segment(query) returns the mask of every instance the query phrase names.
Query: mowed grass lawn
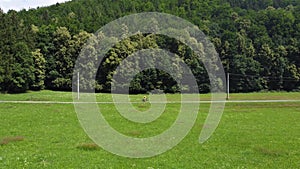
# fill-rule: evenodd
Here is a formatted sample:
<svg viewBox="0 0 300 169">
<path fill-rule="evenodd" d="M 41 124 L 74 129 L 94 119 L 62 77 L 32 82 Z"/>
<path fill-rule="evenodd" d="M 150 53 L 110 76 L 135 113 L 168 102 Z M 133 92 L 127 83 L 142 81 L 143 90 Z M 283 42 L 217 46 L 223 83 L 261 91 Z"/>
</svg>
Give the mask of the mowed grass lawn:
<svg viewBox="0 0 300 169">
<path fill-rule="evenodd" d="M 89 138 L 80 125 L 73 104 L 26 104 L 0 103 L 0 168 L 86 168 L 161 168 L 283 168 L 300 168 L 300 102 L 288 102 L 286 103 L 227 103 L 224 112 L 222 119 L 217 129 L 211 138 L 203 144 L 199 144 L 198 140 L 203 124 L 208 112 L 210 104 L 201 104 L 199 114 L 195 125 L 185 139 L 170 151 L 155 157 L 143 159 L 133 159 L 116 156 L 96 146 Z M 104 116 L 115 129 L 126 135 L 139 138 L 152 136 L 162 132 L 172 125 L 178 113 L 181 104 L 170 103 L 160 118 L 149 124 L 136 124 L 122 118 L 118 113 L 113 104 L 100 104 Z M 8 95 L 0 94 L 0 100 L 47 101 L 72 101 L 71 93 L 62 92 L 41 91 L 43 92 L 31 92 L 24 94 Z M 281 99 L 300 100 L 300 93 L 253 93 L 249 94 L 231 94 L 231 100 L 240 100 L 269 99 L 267 100 Z M 109 94 L 97 94 L 97 101 L 112 101 Z M 134 104 L 138 109 L 147 109 L 148 104 Z M 179 95 L 167 95 L 168 100 L 178 100 Z M 209 100 L 209 95 L 201 95 L 201 100 Z M 134 95 L 132 99 L 140 100 L 142 95 Z"/>
</svg>

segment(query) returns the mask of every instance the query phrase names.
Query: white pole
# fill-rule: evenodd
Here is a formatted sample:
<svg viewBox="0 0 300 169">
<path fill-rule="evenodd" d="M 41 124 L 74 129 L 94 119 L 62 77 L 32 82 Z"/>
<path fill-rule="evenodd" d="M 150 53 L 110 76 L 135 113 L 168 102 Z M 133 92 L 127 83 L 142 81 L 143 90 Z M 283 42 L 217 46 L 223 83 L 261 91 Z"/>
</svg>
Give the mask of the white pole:
<svg viewBox="0 0 300 169">
<path fill-rule="evenodd" d="M 79 81 L 80 83 L 79 78 L 79 71 L 77 74 L 77 98 L 79 101 L 80 97 L 80 90 Z"/>
<path fill-rule="evenodd" d="M 230 75 L 231 74 L 227 73 L 227 100 L 229 100 L 230 96 L 230 83 L 229 78 L 230 80 Z"/>
</svg>

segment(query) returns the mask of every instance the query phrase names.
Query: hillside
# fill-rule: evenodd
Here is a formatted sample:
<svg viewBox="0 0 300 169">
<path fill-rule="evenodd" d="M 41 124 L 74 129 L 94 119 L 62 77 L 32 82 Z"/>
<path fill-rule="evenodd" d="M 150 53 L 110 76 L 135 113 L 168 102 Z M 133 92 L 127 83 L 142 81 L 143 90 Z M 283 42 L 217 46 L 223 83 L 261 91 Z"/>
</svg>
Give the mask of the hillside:
<svg viewBox="0 0 300 169">
<path fill-rule="evenodd" d="M 184 18 L 196 25 L 208 36 L 214 44 L 219 54 L 226 72 L 231 73 L 231 92 L 247 92 L 265 90 L 300 90 L 300 1 L 290 0 L 246 0 L 242 1 L 234 0 L 199 0 L 195 1 L 189 0 L 184 1 L 180 0 L 171 1 L 163 0 L 140 1 L 122 0 L 73 0 L 73 1 L 42 8 L 19 11 L 21 12 L 10 11 L 6 14 L 0 12 L 0 72 L 1 92 L 23 92 L 29 89 L 38 90 L 45 88 L 59 90 L 70 90 L 74 63 L 80 51 L 82 46 L 89 37 L 102 26 L 120 17 L 134 13 L 153 11 L 168 13 Z M 178 92 L 176 85 L 169 77 L 164 75 L 162 79 L 157 78 L 164 73 L 153 70 L 149 72 L 142 72 L 138 79 L 151 80 L 146 83 L 140 80 L 135 80 L 131 92 L 146 92 L 156 87 L 169 92 Z M 150 48 L 160 47 L 170 50 L 175 53 L 188 53 L 188 49 L 184 45 L 173 40 L 162 40 L 167 37 L 148 35 L 141 35 L 126 42 L 121 42 L 119 48 L 125 48 L 141 40 L 148 40 L 152 41 Z M 97 91 L 107 92 L 110 90 L 110 76 L 114 71 L 115 65 L 107 65 L 105 69 L 98 72 L 97 81 Z M 203 78 L 197 79 L 201 92 L 209 92 L 206 70 L 200 68 L 192 72 Z M 122 58 L 129 55 L 131 51 L 125 50 L 126 55 L 119 54 L 116 46 L 113 50 L 117 55 L 108 52 L 107 57 L 114 61 L 118 60 L 115 56 Z M 132 51 L 137 51 L 141 46 L 137 44 Z M 179 56 L 185 58 L 191 57 L 186 55 Z M 175 50 L 173 44 L 177 44 Z M 168 42 L 162 45 L 161 42 Z"/>
</svg>

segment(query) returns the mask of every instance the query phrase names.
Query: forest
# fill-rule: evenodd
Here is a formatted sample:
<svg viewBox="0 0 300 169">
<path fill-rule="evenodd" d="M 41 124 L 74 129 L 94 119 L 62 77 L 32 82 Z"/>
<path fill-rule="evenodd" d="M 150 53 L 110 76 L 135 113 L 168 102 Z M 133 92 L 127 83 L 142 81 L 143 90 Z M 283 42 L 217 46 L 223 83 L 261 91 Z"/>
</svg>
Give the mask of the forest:
<svg viewBox="0 0 300 169">
<path fill-rule="evenodd" d="M 292 0 L 176 0 L 169 1 L 165 0 L 73 0 L 69 2 L 33 9 L 17 11 L 11 10 L 5 13 L 0 9 L 0 91 L 4 93 L 20 93 L 29 90 L 44 90 L 42 89 L 69 91 L 72 89 L 72 79 L 75 62 L 83 46 L 89 38 L 93 37 L 95 32 L 104 25 L 118 18 L 131 14 L 143 12 L 161 12 L 171 14 L 185 19 L 198 26 L 201 31 L 210 38 L 218 53 L 226 73 L 230 73 L 230 92 L 278 91 L 295 91 L 300 90 L 300 1 Z M 208 75 L 202 64 L 193 60 L 195 54 L 187 46 L 180 42 L 163 36 L 151 34 L 138 34 L 133 37 L 122 40 L 107 53 L 101 67 L 97 72 L 95 83 L 95 89 L 99 92 L 110 92 L 112 77 L 118 64 L 125 58 L 138 50 L 152 48 L 162 48 L 177 54 L 190 65 L 195 67 L 193 73 L 197 79 L 200 92 L 210 92 Z M 160 89 L 170 93 L 180 92 L 178 86 L 170 76 L 164 72 L 155 69 L 140 72 L 131 83 L 130 92 L 135 93 L 145 93 L 154 89 Z M 154 21 L 154 25 L 159 23 Z M 126 24 L 124 30 L 126 34 Z"/>
</svg>

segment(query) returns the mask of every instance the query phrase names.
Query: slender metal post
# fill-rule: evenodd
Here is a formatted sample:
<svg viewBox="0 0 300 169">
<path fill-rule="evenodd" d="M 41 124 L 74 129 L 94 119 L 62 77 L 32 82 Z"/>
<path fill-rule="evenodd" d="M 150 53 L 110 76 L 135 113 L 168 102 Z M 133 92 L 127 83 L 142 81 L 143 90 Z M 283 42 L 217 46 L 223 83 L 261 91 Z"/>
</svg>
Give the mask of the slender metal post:
<svg viewBox="0 0 300 169">
<path fill-rule="evenodd" d="M 79 78 L 79 71 L 77 74 L 77 98 L 79 101 L 80 97 L 80 90 L 79 81 L 80 83 Z"/>
<path fill-rule="evenodd" d="M 230 80 L 229 82 L 230 78 L 230 74 L 228 72 L 227 75 L 227 100 L 231 99 L 230 98 Z"/>
</svg>

